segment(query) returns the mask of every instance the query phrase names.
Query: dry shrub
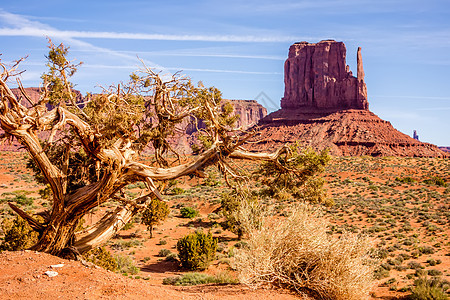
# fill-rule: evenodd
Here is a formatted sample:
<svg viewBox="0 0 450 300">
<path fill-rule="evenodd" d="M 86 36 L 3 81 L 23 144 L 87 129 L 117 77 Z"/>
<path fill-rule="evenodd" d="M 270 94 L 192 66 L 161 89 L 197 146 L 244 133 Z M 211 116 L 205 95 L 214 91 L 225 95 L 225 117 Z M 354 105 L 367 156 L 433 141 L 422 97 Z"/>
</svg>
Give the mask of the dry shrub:
<svg viewBox="0 0 450 300">
<path fill-rule="evenodd" d="M 235 264 L 240 276 L 241 282 L 255 288 L 261 287 L 268 284 L 285 287 L 323 299 L 361 300 L 368 297 L 373 281 L 374 262 L 370 257 L 370 245 L 366 238 L 352 234 L 343 234 L 340 238 L 332 237 L 326 233 L 327 229 L 327 221 L 323 218 L 318 210 L 305 205 L 298 205 L 293 207 L 291 215 L 282 219 L 266 218 L 263 224 L 259 227 L 249 231 L 248 246 L 237 252 Z"/>
<path fill-rule="evenodd" d="M 248 191 L 241 191 L 238 192 L 234 191 L 230 193 L 224 193 L 221 197 L 221 211 L 226 221 L 222 223 L 222 227 L 238 235 L 238 239 L 241 240 L 246 233 L 253 228 L 258 228 L 258 227 L 262 220 L 264 211 L 255 196 L 251 195 Z"/>
</svg>

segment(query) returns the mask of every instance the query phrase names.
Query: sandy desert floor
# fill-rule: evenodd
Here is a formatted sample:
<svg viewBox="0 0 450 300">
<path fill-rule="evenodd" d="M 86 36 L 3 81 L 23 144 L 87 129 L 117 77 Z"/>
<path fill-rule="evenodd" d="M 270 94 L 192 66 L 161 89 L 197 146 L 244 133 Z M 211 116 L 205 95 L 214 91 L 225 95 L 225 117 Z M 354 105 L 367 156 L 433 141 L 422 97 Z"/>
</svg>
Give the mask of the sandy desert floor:
<svg viewBox="0 0 450 300">
<path fill-rule="evenodd" d="M 164 278 L 182 275 L 187 272 L 180 269 L 177 262 L 166 258 L 176 251 L 176 243 L 179 238 L 201 227 L 210 230 L 219 240 L 219 249 L 216 259 L 205 273 L 213 275 L 223 273 L 231 277 L 237 277 L 230 267 L 234 249 L 239 243 L 236 235 L 220 228 L 220 195 L 225 189 L 223 182 L 213 187 L 200 180 L 193 179 L 189 181 L 181 179 L 177 185 L 181 190 L 171 190 L 166 196 L 172 210 L 168 219 L 154 229 L 154 238 L 150 239 L 146 228 L 137 218 L 108 243 L 107 248 L 116 255 L 131 257 L 139 272 L 133 275 L 128 272 L 116 273 L 93 267 L 87 267 L 78 262 L 64 260 L 45 254 L 29 251 L 0 253 L 0 294 L 8 299 L 34 298 L 111 299 L 121 298 L 128 299 L 142 298 L 159 299 L 295 299 L 294 295 L 278 290 L 262 290 L 252 291 L 242 285 L 204 285 L 189 287 L 175 287 L 162 284 Z M 409 294 L 418 275 L 425 272 L 430 276 L 438 276 L 450 282 L 449 266 L 450 262 L 450 186 L 438 186 L 433 179 L 439 178 L 450 184 L 450 160 L 431 158 L 402 158 L 342 157 L 333 159 L 325 173 L 327 195 L 334 200 L 335 206 L 323 209 L 330 223 L 329 230 L 330 235 L 338 235 L 345 231 L 369 235 L 381 257 L 380 266 L 376 274 L 377 278 L 376 285 L 371 295 L 372 299 L 400 299 Z M 6 204 L 9 200 L 37 213 L 49 205 L 37 194 L 41 186 L 35 182 L 31 173 L 25 166 L 25 152 L 1 152 L 0 157 L 0 219 L 12 218 L 13 214 Z M 185 205 L 199 210 L 199 216 L 191 220 L 181 217 L 179 209 Z M 86 224 L 96 221 L 100 212 L 114 209 L 116 204 L 112 203 L 101 207 L 86 218 Z M 57 276 L 50 278 L 43 273 L 51 269 L 50 265 L 64 263 Z M 280 203 L 275 207 L 281 216 L 287 208 L 287 203 Z M 128 186 L 126 193 L 138 193 L 138 186 Z M 209 170 L 210 174 L 217 176 L 217 170 Z M 250 164 L 241 166 L 247 168 L 255 167 Z"/>
</svg>

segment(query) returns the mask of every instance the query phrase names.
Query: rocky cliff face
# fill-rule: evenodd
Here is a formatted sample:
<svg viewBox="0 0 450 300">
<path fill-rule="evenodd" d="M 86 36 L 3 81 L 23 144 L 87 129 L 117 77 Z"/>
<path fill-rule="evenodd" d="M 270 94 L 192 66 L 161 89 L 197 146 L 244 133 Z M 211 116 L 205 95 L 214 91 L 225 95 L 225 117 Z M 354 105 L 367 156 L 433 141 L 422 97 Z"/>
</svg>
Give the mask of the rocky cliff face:
<svg viewBox="0 0 450 300">
<path fill-rule="evenodd" d="M 357 77 L 353 76 L 345 62 L 346 48 L 342 42 L 328 41 L 323 41 L 316 44 L 310 44 L 306 42 L 296 43 L 289 48 L 289 56 L 285 64 L 285 94 L 281 101 L 281 109 L 268 115 L 259 122 L 259 136 L 255 137 L 255 142 L 247 147 L 251 150 L 272 150 L 287 143 L 299 142 L 305 147 L 311 147 L 317 150 L 328 148 L 333 155 L 355 156 L 353 155 L 443 157 L 448 155 L 434 145 L 420 142 L 400 132 L 393 127 L 390 122 L 383 120 L 368 110 L 367 89 L 364 80 L 364 72 L 360 47 L 357 52 Z"/>
<path fill-rule="evenodd" d="M 236 123 L 236 127 L 244 130 L 256 125 L 263 118 L 267 115 L 267 110 L 260 104 L 255 100 L 239 100 L 223 99 L 222 104 L 229 102 L 233 105 L 235 114 L 240 115 Z M 194 133 L 197 129 L 205 128 L 205 124 L 202 120 L 198 120 L 197 125 L 191 124 L 187 125 L 186 129 L 186 133 L 190 134 Z"/>
<path fill-rule="evenodd" d="M 24 88 L 24 89 L 32 102 L 35 103 L 39 102 L 40 96 L 40 88 L 36 87 L 27 87 L 29 88 Z M 29 107 L 31 106 L 31 103 L 23 98 L 23 96 L 19 89 L 15 88 L 11 90 L 18 100 L 23 99 L 20 101 L 24 106 Z M 73 90 L 73 94 L 74 92 L 77 102 L 82 102 L 82 97 L 83 99 L 81 92 L 77 90 Z M 48 104 L 47 105 L 48 110 L 49 109 L 53 109 L 52 105 Z"/>
<path fill-rule="evenodd" d="M 28 87 L 30 88 L 25 88 L 25 90 L 27 94 L 30 98 L 33 103 L 37 103 L 39 101 L 40 95 L 39 88 L 35 87 Z M 19 89 L 13 89 L 11 90 L 18 100 L 19 99 L 22 97 L 22 94 Z M 21 101 L 22 104 L 27 106 L 28 108 L 30 104 L 28 101 L 27 101 Z"/>
<path fill-rule="evenodd" d="M 361 52 L 361 48 L 358 48 L 357 57 L 357 77 L 353 76 L 346 62 L 346 48 L 344 43 L 330 40 L 326 40 L 318 43 L 312 44 L 305 42 L 295 43 L 290 47 L 288 58 L 285 63 L 285 91 L 284 96 L 281 101 L 281 107 L 285 109 L 302 108 L 333 109 L 368 109 L 367 92 L 366 85 L 364 82 L 364 73 Z"/>
<path fill-rule="evenodd" d="M 239 115 L 236 126 L 245 129 L 249 128 L 255 125 L 263 118 L 267 115 L 267 110 L 260 104 L 255 100 L 223 100 L 228 101 L 232 103 L 234 110 L 235 114 Z"/>
</svg>

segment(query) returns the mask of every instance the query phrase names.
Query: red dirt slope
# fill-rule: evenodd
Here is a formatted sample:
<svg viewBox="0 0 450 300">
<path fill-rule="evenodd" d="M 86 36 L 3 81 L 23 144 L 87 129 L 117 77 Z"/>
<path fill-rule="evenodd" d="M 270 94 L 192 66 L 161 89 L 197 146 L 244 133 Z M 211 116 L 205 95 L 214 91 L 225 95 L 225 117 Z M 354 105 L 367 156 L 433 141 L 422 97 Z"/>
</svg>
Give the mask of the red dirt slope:
<svg viewBox="0 0 450 300">
<path fill-rule="evenodd" d="M 141 299 L 218 299 L 222 300 L 229 299 L 252 299 L 256 300 L 283 299 L 300 299 L 296 296 L 279 291 L 267 290 L 260 290 L 252 291 L 241 285 L 227 285 L 223 286 L 207 285 L 188 287 L 180 287 L 153 285 L 141 279 L 133 279 L 96 267 L 86 267 L 79 262 L 66 260 L 43 253 L 29 251 L 7 252 L 0 253 L 0 299 L 7 299 Z M 54 277 L 45 276 L 45 271 L 55 271 L 59 274 Z M 65 264 L 61 267 L 51 267 L 51 265 Z"/>
</svg>

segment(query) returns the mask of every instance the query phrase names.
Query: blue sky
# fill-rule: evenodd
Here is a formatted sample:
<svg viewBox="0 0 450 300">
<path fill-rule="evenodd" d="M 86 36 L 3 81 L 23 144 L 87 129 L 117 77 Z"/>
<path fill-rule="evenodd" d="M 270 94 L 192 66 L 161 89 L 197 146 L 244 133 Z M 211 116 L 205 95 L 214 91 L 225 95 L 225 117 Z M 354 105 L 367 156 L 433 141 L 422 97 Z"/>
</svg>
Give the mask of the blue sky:
<svg viewBox="0 0 450 300">
<path fill-rule="evenodd" d="M 2 62 L 7 63 L 28 55 L 22 69 L 27 70 L 21 77 L 25 86 L 37 86 L 45 69 L 46 36 L 50 36 L 56 44 L 62 42 L 71 47 L 71 58 L 85 63 L 72 80 L 83 93 L 100 91 L 100 87 L 127 80 L 129 74 L 140 67 L 139 57 L 148 65 L 170 73 L 181 70 L 195 81 L 203 81 L 205 85 L 214 85 L 222 91 L 225 98 L 236 99 L 257 99 L 270 110 L 276 110 L 284 91 L 283 66 L 290 44 L 299 41 L 317 42 L 324 39 L 343 41 L 347 47 L 347 63 L 356 74 L 356 48 L 361 45 L 368 89 L 370 109 L 402 132 L 411 135 L 413 130 L 417 130 L 421 140 L 443 146 L 450 146 L 450 71 L 450 0 L 338 0 L 178 1 L 102 1 L 51 1 L 13 0 L 0 3 L 0 50 Z"/>
</svg>

